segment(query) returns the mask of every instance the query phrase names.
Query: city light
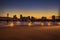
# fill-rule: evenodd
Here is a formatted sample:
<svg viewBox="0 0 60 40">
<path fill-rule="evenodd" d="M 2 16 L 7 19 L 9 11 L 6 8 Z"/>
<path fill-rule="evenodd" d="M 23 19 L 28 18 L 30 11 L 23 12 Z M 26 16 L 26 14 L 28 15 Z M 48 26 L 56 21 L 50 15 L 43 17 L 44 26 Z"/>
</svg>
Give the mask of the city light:
<svg viewBox="0 0 60 40">
<path fill-rule="evenodd" d="M 13 22 L 12 22 L 8 24 L 8 26 L 13 27 L 14 26 Z"/>
<path fill-rule="evenodd" d="M 32 25 L 30 21 L 28 24 L 28 26 L 31 26 Z"/>
<path fill-rule="evenodd" d="M 44 24 L 45 23 L 41 23 L 42 27 Z"/>
<path fill-rule="evenodd" d="M 52 25 L 50 24 L 52 23 L 48 23 L 48 26 Z"/>
</svg>

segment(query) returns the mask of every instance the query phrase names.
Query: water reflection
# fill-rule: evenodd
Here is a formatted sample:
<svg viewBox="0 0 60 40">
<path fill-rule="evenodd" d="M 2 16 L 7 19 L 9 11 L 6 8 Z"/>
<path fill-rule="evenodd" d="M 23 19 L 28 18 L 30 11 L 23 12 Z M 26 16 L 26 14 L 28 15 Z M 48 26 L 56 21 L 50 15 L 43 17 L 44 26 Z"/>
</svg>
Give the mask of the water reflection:
<svg viewBox="0 0 60 40">
<path fill-rule="evenodd" d="M 32 26 L 35 25 L 46 26 L 54 26 L 55 25 L 59 26 L 60 24 L 60 22 L 32 22 L 34 23 L 30 22 L 20 22 L 20 21 L 8 22 L 8 23 L 4 21 L 5 22 L 0 22 L 0 26 L 7 25 L 7 26 L 11 26 L 11 27 L 19 25 L 19 26 L 22 25 Z"/>
<path fill-rule="evenodd" d="M 58 22 L 58 25 L 60 25 L 60 22 Z"/>
<path fill-rule="evenodd" d="M 13 22 L 9 22 L 7 26 L 13 27 L 14 25 L 14 23 Z"/>
<path fill-rule="evenodd" d="M 46 26 L 50 26 L 53 25 L 51 26 L 56 25 L 60 25 L 60 22 L 32 22 L 34 23 L 30 22 L 11 22 L 10 25 L 25 25 L 30 26 L 37 25 Z"/>
<path fill-rule="evenodd" d="M 32 23 L 30 22 L 29 21 L 28 26 L 32 26 Z"/>
</svg>

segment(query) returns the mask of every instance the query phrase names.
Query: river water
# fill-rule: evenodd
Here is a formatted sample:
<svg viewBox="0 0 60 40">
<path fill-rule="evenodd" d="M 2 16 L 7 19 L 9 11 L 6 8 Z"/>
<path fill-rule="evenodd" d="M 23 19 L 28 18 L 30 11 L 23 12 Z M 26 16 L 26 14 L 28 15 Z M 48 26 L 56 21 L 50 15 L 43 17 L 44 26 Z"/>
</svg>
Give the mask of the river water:
<svg viewBox="0 0 60 40">
<path fill-rule="evenodd" d="M 34 23 L 30 22 L 22 22 L 16 21 L 12 22 L 0 21 L 0 26 L 22 26 L 20 25 L 25 26 L 25 25 L 28 26 L 60 26 L 60 22 L 32 22 Z"/>
<path fill-rule="evenodd" d="M 35 23 L 29 22 L 17 22 L 19 21 L 15 22 L 9 22 L 1 21 L 0 24 L 0 40 L 60 40 L 60 23 L 58 22 L 33 22 Z"/>
</svg>

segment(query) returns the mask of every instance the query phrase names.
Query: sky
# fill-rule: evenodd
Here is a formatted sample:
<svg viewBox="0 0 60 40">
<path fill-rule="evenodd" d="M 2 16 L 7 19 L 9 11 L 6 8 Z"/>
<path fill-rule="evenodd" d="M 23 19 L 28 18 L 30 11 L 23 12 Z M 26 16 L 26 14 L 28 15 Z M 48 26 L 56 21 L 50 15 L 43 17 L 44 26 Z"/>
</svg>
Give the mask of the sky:
<svg viewBox="0 0 60 40">
<path fill-rule="evenodd" d="M 46 16 L 48 18 L 52 16 L 53 15 L 58 16 L 59 11 L 58 13 L 59 9 L 59 0 L 0 0 L 0 16 L 6 16 L 8 12 L 9 14 L 9 16 L 12 17 L 14 17 L 12 16 L 16 14 L 19 19 L 20 14 L 22 14 L 24 16 L 33 16 L 37 18 L 41 18 L 42 16 Z"/>
</svg>

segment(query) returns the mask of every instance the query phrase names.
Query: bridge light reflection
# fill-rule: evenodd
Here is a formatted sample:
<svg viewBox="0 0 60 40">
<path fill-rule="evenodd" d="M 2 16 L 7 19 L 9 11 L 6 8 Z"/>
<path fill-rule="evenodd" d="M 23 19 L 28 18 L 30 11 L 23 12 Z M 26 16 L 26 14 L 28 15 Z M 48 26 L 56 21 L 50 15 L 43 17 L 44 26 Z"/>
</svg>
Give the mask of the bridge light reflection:
<svg viewBox="0 0 60 40">
<path fill-rule="evenodd" d="M 52 24 L 48 23 L 48 27 L 49 26 Z"/>
<path fill-rule="evenodd" d="M 9 23 L 8 26 L 13 27 L 14 25 L 13 21 L 12 23 Z"/>
<path fill-rule="evenodd" d="M 30 23 L 32 22 L 28 23 L 28 27 L 29 26 L 33 25 Z"/>
</svg>

